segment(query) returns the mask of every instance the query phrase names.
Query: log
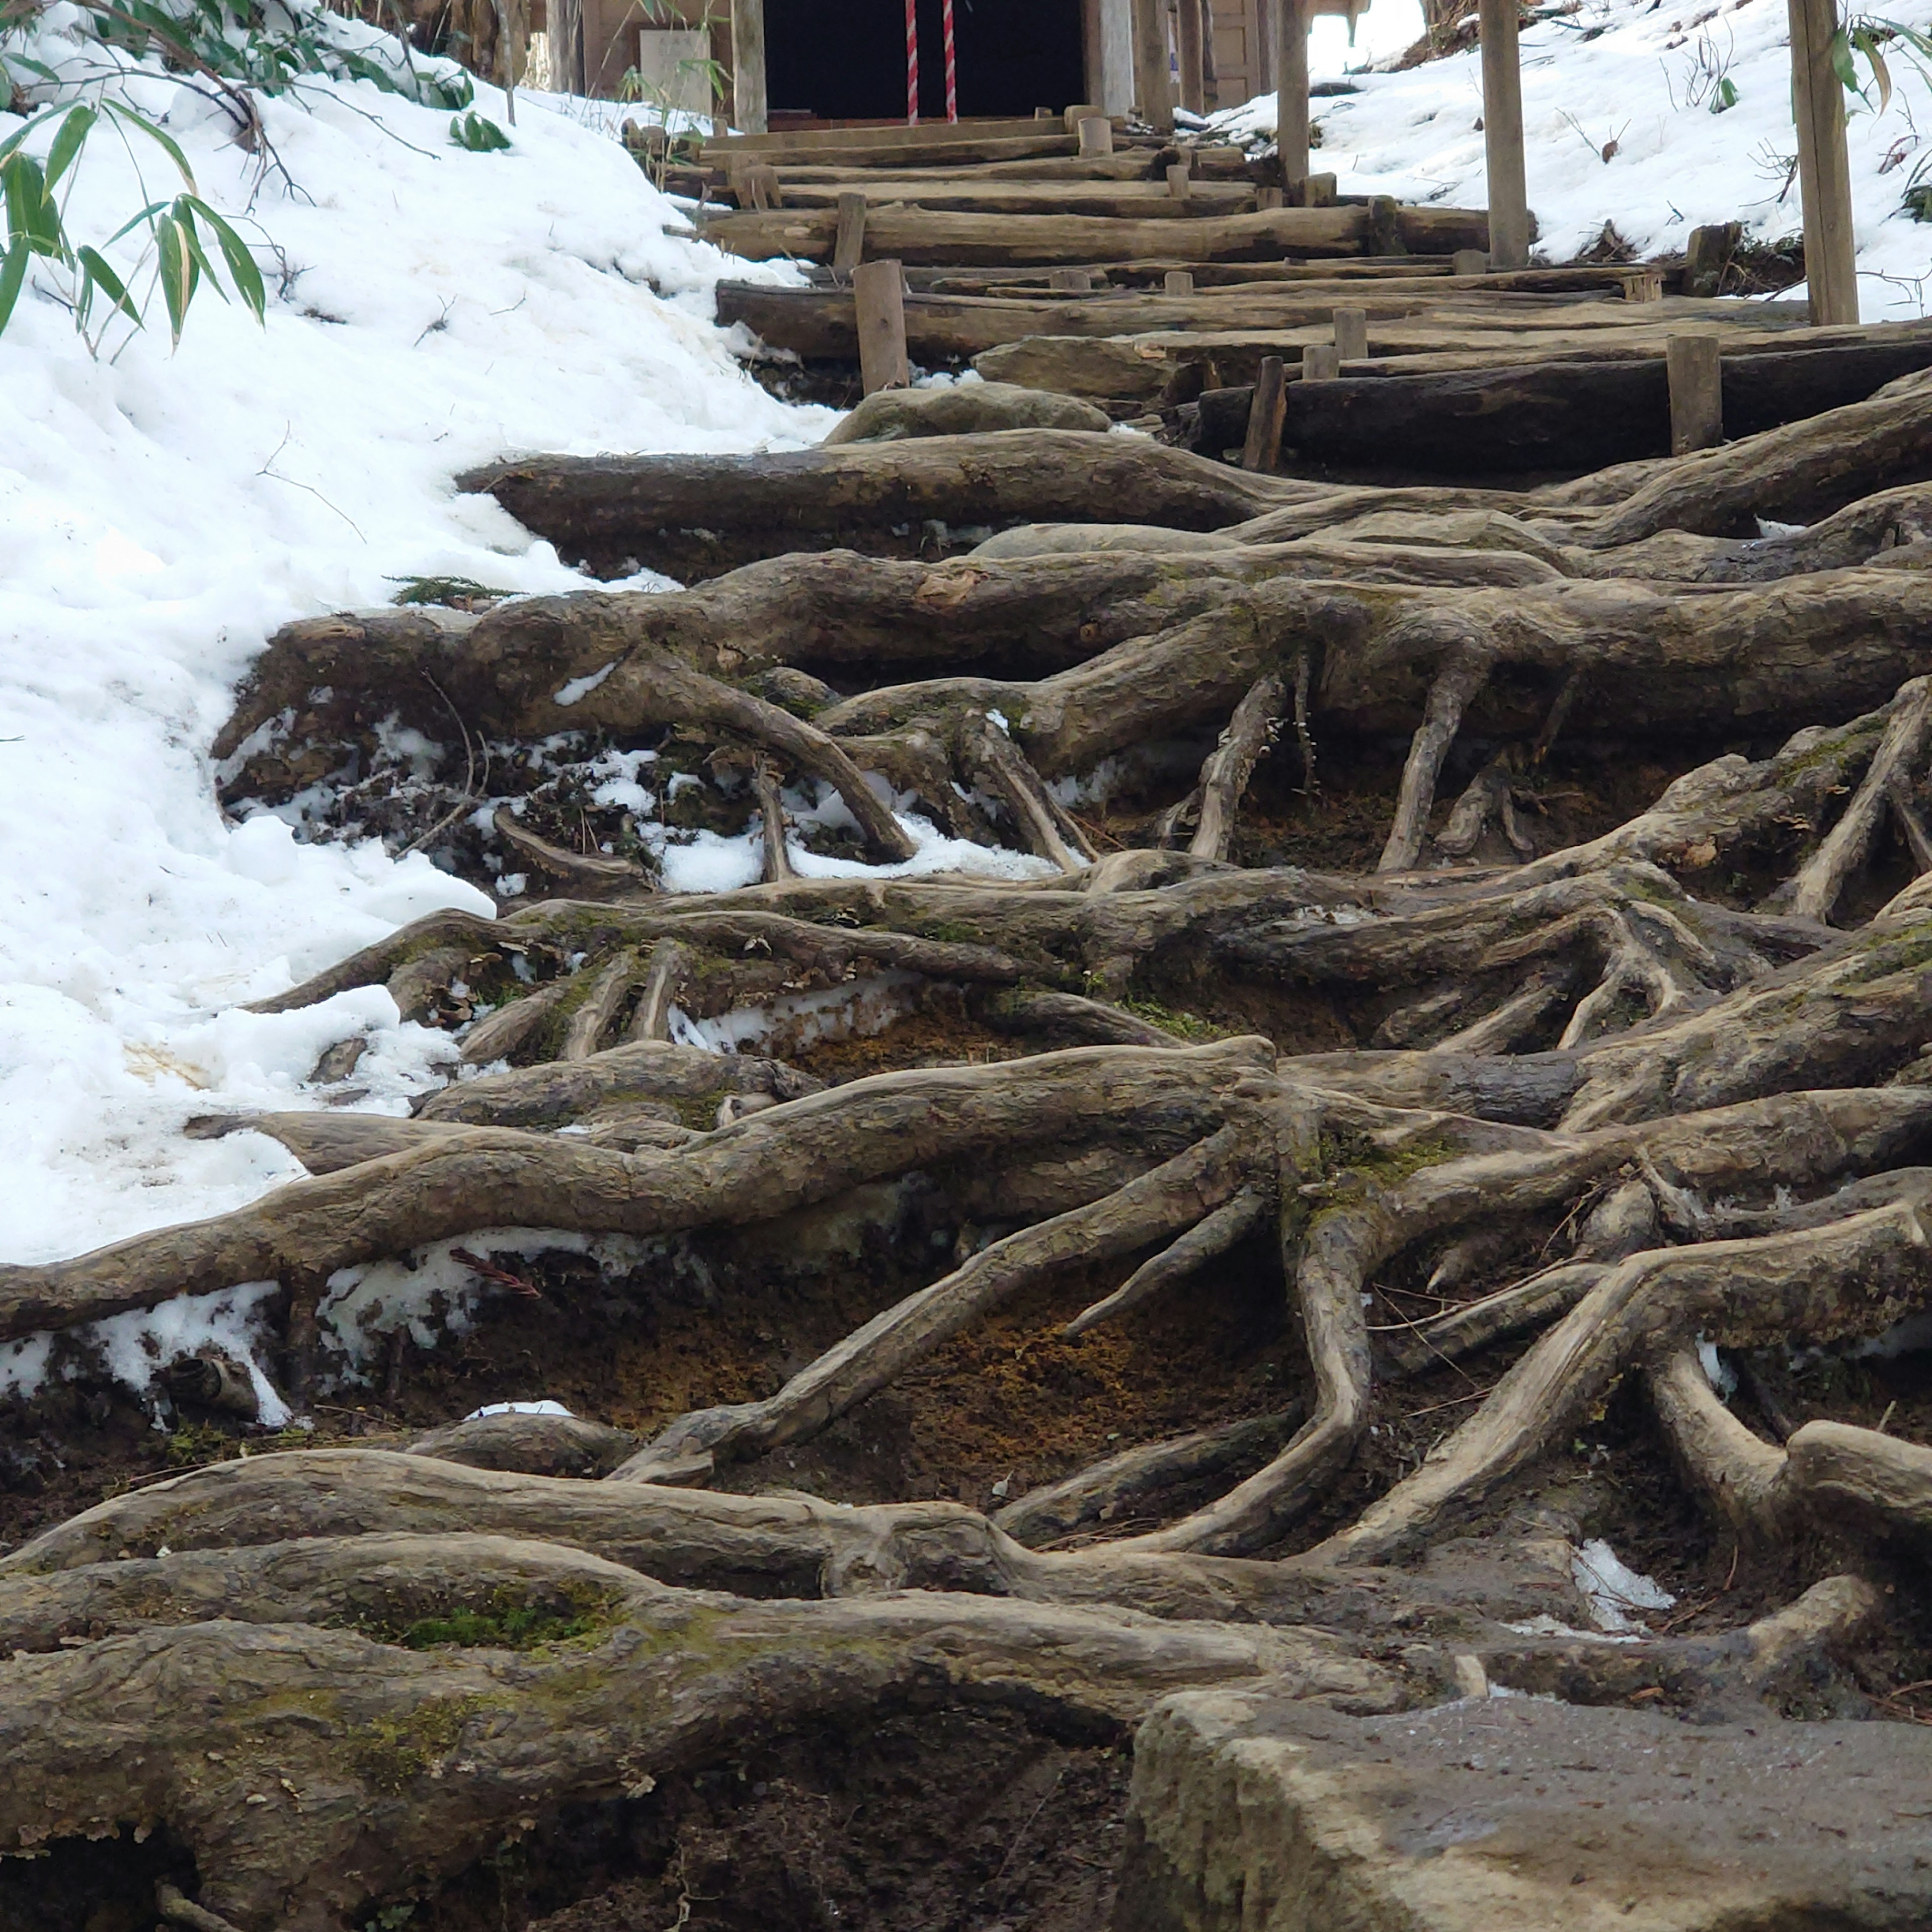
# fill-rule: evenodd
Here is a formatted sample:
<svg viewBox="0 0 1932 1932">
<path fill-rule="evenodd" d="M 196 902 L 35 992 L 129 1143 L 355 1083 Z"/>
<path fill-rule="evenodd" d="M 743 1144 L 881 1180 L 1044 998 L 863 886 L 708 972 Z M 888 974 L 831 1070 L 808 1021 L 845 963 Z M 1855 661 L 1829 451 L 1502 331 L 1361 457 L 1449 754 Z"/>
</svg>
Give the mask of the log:
<svg viewBox="0 0 1932 1932">
<path fill-rule="evenodd" d="M 1234 214 L 1255 208 L 1253 190 L 1244 183 L 1196 182 L 1185 200 L 1176 200 L 1165 183 L 1142 180 L 1086 182 L 1025 181 L 959 182 L 947 178 L 878 175 L 866 179 L 863 191 L 870 210 L 915 206 L 934 212 L 1008 215 L 1065 214 L 1120 220 L 1159 219 Z M 785 212 L 836 208 L 845 185 L 785 182 L 783 190 Z M 718 222 L 729 222 L 734 216 L 724 213 L 703 225 L 708 238 Z"/>
<path fill-rule="evenodd" d="M 692 582 L 780 552 L 859 546 L 877 555 L 911 556 L 931 550 L 936 520 L 968 545 L 993 530 L 1032 521 L 1134 520 L 1194 530 L 1224 528 L 1295 497 L 1295 486 L 1238 476 L 1217 464 L 1142 440 L 1069 431 L 1024 430 L 984 436 L 936 437 L 743 457 L 534 458 L 490 465 L 459 478 L 459 488 L 492 494 L 515 518 L 602 574 L 626 574 L 644 565 Z"/>
<path fill-rule="evenodd" d="M 1044 337 L 1018 340 L 974 356 L 974 365 L 986 380 L 1118 402 L 1173 396 L 1186 375 L 1197 370 L 1208 388 L 1251 383 L 1262 357 L 1278 354 L 1297 370 L 1303 347 L 1324 339 L 1328 332 L 1313 326 L 1273 331 L 1170 332 L 1098 340 Z M 1783 348 L 1788 332 L 1742 329 L 1726 332 L 1724 347 L 1724 411 L 1728 434 L 1741 436 L 1866 399 L 1891 381 L 1932 365 L 1932 337 L 1900 337 L 1883 343 L 1845 340 L 1814 349 Z M 1670 332 L 1666 326 L 1539 337 L 1480 332 L 1425 314 L 1370 324 L 1371 359 L 1352 364 L 1348 379 L 1384 380 L 1490 372 L 1508 379 L 1528 365 L 1599 366 L 1662 362 Z"/>
<path fill-rule="evenodd" d="M 931 265 L 992 266 L 1020 262 L 1076 266 L 1126 256 L 1162 255 L 1179 262 L 1272 260 L 1282 256 L 1370 253 L 1370 214 L 1360 208 L 1292 208 L 1202 218 L 1191 215 L 1117 220 L 1082 215 L 950 214 L 901 206 L 881 209 L 874 220 L 878 248 L 906 262 Z M 827 210 L 732 212 L 704 224 L 704 238 L 746 260 L 830 260 L 836 217 Z M 1397 210 L 1396 225 L 1404 245 L 1432 254 L 1484 243 L 1487 218 L 1479 212 L 1437 208 Z"/>
<path fill-rule="evenodd" d="M 1672 454 L 1672 401 L 1663 345 L 1648 344 L 1618 359 L 1540 361 L 1496 368 L 1403 374 L 1400 360 L 1352 364 L 1346 376 L 1318 385 L 1290 381 L 1281 440 L 1288 460 L 1338 470 L 1410 470 L 1439 478 L 1543 472 L 1573 473 Z M 1917 344 L 1726 354 L 1722 366 L 1723 422 L 1732 435 L 1751 434 L 1866 400 L 1898 374 L 1932 366 L 1932 334 Z M 1248 404 L 1239 388 L 1219 392 L 1211 417 L 1204 411 L 1200 453 L 1215 456 L 1244 434 Z"/>
<path fill-rule="evenodd" d="M 1166 332 L 1208 332 L 1296 327 L 1329 321 L 1340 298 L 1364 310 L 1370 322 L 1432 312 L 1457 300 L 1454 286 L 1436 280 L 1377 281 L 1368 287 L 1325 280 L 1279 285 L 1196 289 L 1186 296 L 1106 290 L 1078 302 L 969 294 L 914 293 L 907 302 L 908 337 L 914 356 L 921 361 L 972 356 L 1034 337 L 1128 338 Z M 852 360 L 855 356 L 854 314 L 850 292 L 831 286 L 788 290 L 740 282 L 720 282 L 716 298 L 717 320 L 723 327 L 742 321 L 772 348 L 790 351 L 806 360 Z M 1640 316 L 1620 302 L 1520 292 L 1481 304 L 1494 324 L 1553 308 L 1578 326 L 1584 310 L 1616 310 L 1598 319 L 1612 326 L 1652 326 L 1668 312 L 1651 309 Z M 868 215 L 867 249 L 884 254 L 890 215 Z"/>
</svg>

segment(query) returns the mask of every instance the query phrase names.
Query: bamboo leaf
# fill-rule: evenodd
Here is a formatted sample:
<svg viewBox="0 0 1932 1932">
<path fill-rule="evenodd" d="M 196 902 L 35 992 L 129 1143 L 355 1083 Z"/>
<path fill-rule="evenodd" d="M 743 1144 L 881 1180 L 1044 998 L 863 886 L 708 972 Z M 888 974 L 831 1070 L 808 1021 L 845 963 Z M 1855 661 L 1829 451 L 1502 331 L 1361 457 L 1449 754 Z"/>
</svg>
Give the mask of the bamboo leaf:
<svg viewBox="0 0 1932 1932">
<path fill-rule="evenodd" d="M 1858 92 L 1856 70 L 1850 40 L 1845 29 L 1841 27 L 1834 32 L 1829 45 L 1829 57 L 1834 70 L 1842 84 L 1848 91 Z"/>
<path fill-rule="evenodd" d="M 31 252 L 23 239 L 15 242 L 4 258 L 0 258 L 0 333 L 4 333 L 10 318 L 23 286 Z"/>
<path fill-rule="evenodd" d="M 85 285 L 97 286 L 107 296 L 112 305 L 140 328 L 144 326 L 143 320 L 120 277 L 97 249 L 84 246 L 77 251 Z"/>
<path fill-rule="evenodd" d="M 97 109 L 82 104 L 70 109 L 51 146 L 46 166 L 46 183 L 50 194 L 78 157 L 88 135 L 99 117 Z"/>
<path fill-rule="evenodd" d="M 190 206 L 212 229 L 237 291 L 260 322 L 265 320 L 266 290 L 259 268 L 241 237 L 226 220 L 202 201 L 190 199 Z"/>
<path fill-rule="evenodd" d="M 198 191 L 192 170 L 182 148 L 170 135 L 147 117 L 118 102 L 105 100 L 102 104 L 110 112 L 154 141 L 170 157 L 190 191 Z"/>
<path fill-rule="evenodd" d="M 186 232 L 180 221 L 171 213 L 162 216 L 156 225 L 155 234 L 159 251 L 160 279 L 170 320 L 172 342 L 178 345 L 188 310 L 195 290 L 199 273 Z"/>
</svg>

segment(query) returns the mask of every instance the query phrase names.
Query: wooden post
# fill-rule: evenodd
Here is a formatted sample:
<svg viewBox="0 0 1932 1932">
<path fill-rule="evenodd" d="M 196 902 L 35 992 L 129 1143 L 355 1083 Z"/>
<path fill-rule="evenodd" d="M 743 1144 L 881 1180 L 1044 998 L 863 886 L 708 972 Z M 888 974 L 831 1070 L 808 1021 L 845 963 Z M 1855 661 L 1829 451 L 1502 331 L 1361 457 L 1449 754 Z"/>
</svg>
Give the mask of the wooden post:
<svg viewBox="0 0 1932 1932">
<path fill-rule="evenodd" d="M 1162 0 L 1132 0 L 1136 101 L 1142 117 L 1154 131 L 1165 135 L 1173 131 L 1173 104 Z"/>
<path fill-rule="evenodd" d="M 1484 250 L 1474 249 L 1454 250 L 1451 260 L 1451 274 L 1457 277 L 1477 276 L 1487 273 L 1490 258 Z"/>
<path fill-rule="evenodd" d="M 1792 69 L 1793 110 L 1797 126 L 1806 272 L 1812 326 L 1856 325 L 1860 319 L 1843 88 L 1832 64 L 1831 46 L 1839 25 L 1835 0 L 1788 0 Z"/>
<path fill-rule="evenodd" d="M 1519 44 L 1518 0 L 1480 0 L 1479 21 L 1491 265 L 1499 268 L 1518 268 L 1528 264 L 1528 225 Z"/>
<path fill-rule="evenodd" d="M 1110 155 L 1113 152 L 1113 131 L 1111 121 L 1104 115 L 1092 113 L 1081 120 L 1078 124 L 1080 157 L 1090 158 Z"/>
<path fill-rule="evenodd" d="M 1278 104 L 1277 150 L 1284 180 L 1304 180 L 1309 173 L 1310 127 L 1307 46 L 1309 22 L 1306 0 L 1266 0 L 1276 9 L 1275 37 L 1276 60 L 1275 78 Z"/>
<path fill-rule="evenodd" d="M 754 164 L 743 170 L 741 178 L 740 206 L 764 212 L 783 207 L 782 187 L 776 168 L 769 164 Z"/>
<path fill-rule="evenodd" d="M 1134 104 L 1133 0 L 1099 0 L 1099 62 L 1098 92 L 1102 110 L 1109 116 L 1124 116 Z"/>
<path fill-rule="evenodd" d="M 1262 212 L 1280 209 L 1284 205 L 1284 191 L 1282 188 L 1263 186 L 1256 190 L 1256 208 Z"/>
<path fill-rule="evenodd" d="M 1400 206 L 1392 196 L 1372 196 L 1368 205 L 1368 254 L 1379 257 L 1399 256 L 1408 253 L 1401 232 Z"/>
<path fill-rule="evenodd" d="M 1334 310 L 1333 316 L 1334 344 L 1340 359 L 1360 359 L 1367 356 L 1367 317 L 1365 308 L 1350 308 Z"/>
<path fill-rule="evenodd" d="M 1076 134 L 1082 122 L 1102 112 L 1098 104 L 1084 103 L 1066 106 L 1061 117 L 1065 132 Z"/>
<path fill-rule="evenodd" d="M 764 0 L 730 0 L 733 63 L 733 124 L 742 134 L 764 134 L 768 130 L 766 64 Z"/>
<path fill-rule="evenodd" d="M 1178 12 L 1178 49 L 1181 106 L 1197 116 L 1205 112 L 1205 89 L 1202 17 L 1198 0 L 1180 0 Z"/>
<path fill-rule="evenodd" d="M 1084 293 L 1090 291 L 1092 283 L 1090 272 L 1082 268 L 1053 268 L 1049 274 L 1049 289 L 1054 292 Z"/>
<path fill-rule="evenodd" d="M 1300 206 L 1310 208 L 1330 206 L 1336 205 L 1338 192 L 1338 177 L 1333 172 L 1312 173 L 1306 177 Z"/>
<path fill-rule="evenodd" d="M 1692 230 L 1687 244 L 1681 292 L 1686 296 L 1707 298 L 1718 295 L 1724 272 L 1742 236 L 1742 223 L 1736 222 L 1697 226 Z"/>
<path fill-rule="evenodd" d="M 862 261 L 867 211 L 866 198 L 862 192 L 841 192 L 837 199 L 837 223 L 832 266 L 836 274 L 848 278 Z"/>
<path fill-rule="evenodd" d="M 1339 376 L 1340 356 L 1336 344 L 1316 343 L 1304 346 L 1301 362 L 1301 377 L 1304 382 L 1336 380 Z"/>
<path fill-rule="evenodd" d="M 1034 118 L 1037 122 L 1050 122 L 1060 118 L 1056 110 L 1048 106 L 1036 106 L 1034 111 Z"/>
<path fill-rule="evenodd" d="M 862 386 L 866 395 L 889 388 L 909 386 L 910 379 L 903 304 L 903 268 L 900 261 L 892 260 L 863 263 L 856 268 L 853 278 Z"/>
<path fill-rule="evenodd" d="M 1190 184 L 1190 170 L 1186 163 L 1168 166 L 1166 170 L 1166 178 L 1170 196 L 1184 201 L 1188 198 Z"/>
<path fill-rule="evenodd" d="M 1268 356 L 1260 359 L 1240 466 L 1249 471 L 1271 472 L 1278 466 L 1286 404 L 1285 368 L 1281 357 Z"/>
<path fill-rule="evenodd" d="M 1719 334 L 1713 329 L 1670 334 L 1666 344 L 1672 454 L 1681 454 L 1714 446 L 1723 440 L 1721 371 Z"/>
<path fill-rule="evenodd" d="M 1177 269 L 1166 272 L 1164 278 L 1164 292 L 1169 296 L 1185 296 L 1193 293 L 1195 286 L 1194 278 L 1190 271 Z"/>
</svg>

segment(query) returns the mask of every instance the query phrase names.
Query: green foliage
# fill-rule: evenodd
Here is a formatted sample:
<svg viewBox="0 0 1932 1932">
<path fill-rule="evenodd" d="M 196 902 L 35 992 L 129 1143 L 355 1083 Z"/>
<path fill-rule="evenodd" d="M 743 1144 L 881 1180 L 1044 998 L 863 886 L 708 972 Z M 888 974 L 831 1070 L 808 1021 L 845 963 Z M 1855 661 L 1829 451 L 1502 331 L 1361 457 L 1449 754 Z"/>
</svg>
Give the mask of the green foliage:
<svg viewBox="0 0 1932 1932">
<path fill-rule="evenodd" d="M 400 585 L 391 602 L 398 606 L 443 606 L 465 610 L 484 602 L 499 600 L 512 594 L 464 578 L 450 576 L 417 576 L 386 580 Z"/>
<path fill-rule="evenodd" d="M 1129 995 L 1115 1002 L 1125 1011 L 1181 1039 L 1196 1042 L 1210 1042 L 1225 1037 L 1223 1030 L 1192 1012 L 1172 1009 L 1153 999 Z"/>
<path fill-rule="evenodd" d="M 587 1588 L 565 1592 L 562 1604 L 530 1601 L 507 1590 L 497 1591 L 480 1604 L 449 1607 L 405 1624 L 380 1621 L 364 1623 L 365 1633 L 381 1640 L 418 1651 L 453 1647 L 529 1650 L 601 1635 L 611 1623 L 614 1606 L 605 1594 Z"/>
<path fill-rule="evenodd" d="M 1711 93 L 1708 111 L 1714 115 L 1720 114 L 1736 106 L 1738 98 L 1738 92 L 1734 82 L 1727 75 L 1720 77 Z"/>
<path fill-rule="evenodd" d="M 450 125 L 451 137 L 456 145 L 472 153 L 485 153 L 508 150 L 512 146 L 509 136 L 496 124 L 474 110 L 452 118 Z"/>
<path fill-rule="evenodd" d="M 146 296 L 158 286 L 164 299 L 173 340 L 178 343 L 189 307 L 204 280 L 226 301 L 229 292 L 206 244 L 212 238 L 226 271 L 226 281 L 260 322 L 265 314 L 266 296 L 262 278 L 246 245 L 230 224 L 196 194 L 193 173 L 178 144 L 152 121 L 118 101 L 104 100 L 44 110 L 0 145 L 0 191 L 4 191 L 7 229 L 7 252 L 0 262 L 0 332 L 11 318 L 32 258 L 53 264 L 68 279 L 76 327 L 96 350 L 107 322 L 118 314 L 137 328 L 144 326 L 144 307 L 96 245 L 77 242 L 66 225 L 68 198 L 58 192 L 64 182 L 70 194 L 88 140 L 104 125 L 138 132 L 162 149 L 184 182 L 187 191 L 143 208 L 106 240 L 106 247 L 142 226 L 148 233 L 136 272 L 152 257 L 153 272 Z M 55 130 L 44 164 L 24 149 L 28 136 L 50 126 Z M 98 300 L 104 298 L 107 311 L 98 333 L 88 334 Z"/>
</svg>

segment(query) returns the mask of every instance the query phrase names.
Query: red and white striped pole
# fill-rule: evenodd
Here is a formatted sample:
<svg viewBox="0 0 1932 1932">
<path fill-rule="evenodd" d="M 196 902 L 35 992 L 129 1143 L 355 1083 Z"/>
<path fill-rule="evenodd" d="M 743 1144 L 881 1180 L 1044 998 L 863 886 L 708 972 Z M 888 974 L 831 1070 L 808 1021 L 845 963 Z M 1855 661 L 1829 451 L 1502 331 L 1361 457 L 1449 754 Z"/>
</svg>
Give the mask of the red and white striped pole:
<svg viewBox="0 0 1932 1932">
<path fill-rule="evenodd" d="M 917 0 L 906 0 L 905 13 L 907 36 L 907 119 L 908 125 L 917 125 L 919 118 L 920 71 L 917 14 Z"/>
<path fill-rule="evenodd" d="M 947 121 L 951 124 L 958 120 L 954 28 L 954 0 L 943 0 L 943 20 Z"/>
</svg>

